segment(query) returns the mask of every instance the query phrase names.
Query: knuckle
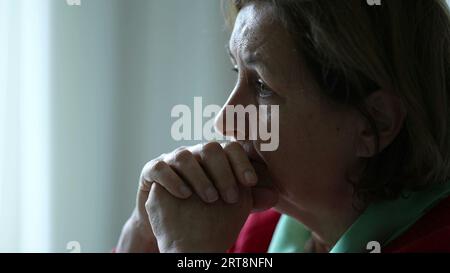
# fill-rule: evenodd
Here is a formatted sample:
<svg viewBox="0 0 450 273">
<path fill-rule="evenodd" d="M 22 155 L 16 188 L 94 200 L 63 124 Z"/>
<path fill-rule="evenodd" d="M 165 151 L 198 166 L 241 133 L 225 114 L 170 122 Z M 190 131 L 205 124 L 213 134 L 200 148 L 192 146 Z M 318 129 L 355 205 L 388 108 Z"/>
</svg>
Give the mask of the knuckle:
<svg viewBox="0 0 450 273">
<path fill-rule="evenodd" d="M 145 207 L 148 211 L 152 206 L 152 201 L 149 199 L 148 198 L 145 202 Z"/>
<path fill-rule="evenodd" d="M 151 169 L 150 167 L 151 172 L 159 172 L 163 171 L 166 166 L 166 163 L 162 160 L 158 160 L 151 162 Z"/>
<path fill-rule="evenodd" d="M 157 163 L 159 161 L 163 161 L 163 155 L 162 155 L 158 157 L 147 162 L 146 162 L 141 171 L 141 175 L 144 175 L 151 171 L 152 171 L 153 168 L 156 162 Z"/>
<path fill-rule="evenodd" d="M 155 206 L 155 202 L 152 200 L 148 199 L 145 203 L 145 208 L 148 213 L 152 212 L 153 210 L 154 212 Z"/>
<path fill-rule="evenodd" d="M 157 184 L 153 184 L 149 195 L 145 203 L 145 207 L 148 212 L 154 210 L 158 208 L 158 203 L 162 196 L 163 190 L 162 192 L 163 187 Z"/>
<path fill-rule="evenodd" d="M 229 152 L 234 152 L 241 151 L 243 149 L 241 145 L 239 143 L 235 142 L 230 142 L 225 144 L 224 149 L 225 150 Z"/>
<path fill-rule="evenodd" d="M 150 169 L 149 164 L 151 162 L 148 162 L 142 167 L 140 175 L 140 179 L 141 181 L 146 177 L 149 170 Z"/>
<path fill-rule="evenodd" d="M 222 147 L 219 143 L 215 142 L 211 142 L 204 145 L 202 150 L 201 151 L 201 158 L 204 159 L 205 159 L 216 156 L 222 152 Z"/>
<path fill-rule="evenodd" d="M 174 157 L 175 161 L 181 164 L 187 164 L 192 158 L 192 153 L 189 151 L 185 149 L 182 149 L 175 152 L 175 156 Z"/>
</svg>

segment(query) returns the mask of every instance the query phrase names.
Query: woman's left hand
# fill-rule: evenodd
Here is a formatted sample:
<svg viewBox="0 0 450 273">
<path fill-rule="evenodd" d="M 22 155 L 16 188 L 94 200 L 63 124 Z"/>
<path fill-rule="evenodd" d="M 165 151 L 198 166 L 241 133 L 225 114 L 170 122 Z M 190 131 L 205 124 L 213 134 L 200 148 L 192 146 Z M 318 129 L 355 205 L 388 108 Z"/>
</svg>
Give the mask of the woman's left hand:
<svg viewBox="0 0 450 273">
<path fill-rule="evenodd" d="M 252 209 L 253 204 L 251 188 L 239 187 L 239 202 L 235 204 L 228 204 L 221 200 L 219 200 L 211 204 L 206 204 L 195 194 L 188 199 L 184 200 L 176 198 L 157 183 L 153 183 L 146 206 L 152 228 L 157 240 L 158 245 L 160 252 L 224 252 L 231 247 L 236 240 L 240 231 Z"/>
</svg>

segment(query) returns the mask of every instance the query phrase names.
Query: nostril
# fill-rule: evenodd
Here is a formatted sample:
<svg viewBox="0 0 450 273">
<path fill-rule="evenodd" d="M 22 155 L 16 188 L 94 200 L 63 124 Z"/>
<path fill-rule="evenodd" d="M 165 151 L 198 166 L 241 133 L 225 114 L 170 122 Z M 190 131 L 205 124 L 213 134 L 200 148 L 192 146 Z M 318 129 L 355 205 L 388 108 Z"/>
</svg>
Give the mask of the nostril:
<svg viewBox="0 0 450 273">
<path fill-rule="evenodd" d="M 224 124 L 224 119 L 223 110 L 221 110 L 221 111 L 217 116 L 214 122 L 214 127 L 215 131 L 224 136 L 226 136 L 226 132 Z"/>
<path fill-rule="evenodd" d="M 214 123 L 214 129 L 219 133 L 224 136 L 230 137 L 234 137 L 235 135 L 235 128 L 234 123 L 235 125 L 233 114 L 228 113 L 227 115 L 226 107 L 227 106 L 223 107 L 219 114 L 217 116 Z"/>
</svg>

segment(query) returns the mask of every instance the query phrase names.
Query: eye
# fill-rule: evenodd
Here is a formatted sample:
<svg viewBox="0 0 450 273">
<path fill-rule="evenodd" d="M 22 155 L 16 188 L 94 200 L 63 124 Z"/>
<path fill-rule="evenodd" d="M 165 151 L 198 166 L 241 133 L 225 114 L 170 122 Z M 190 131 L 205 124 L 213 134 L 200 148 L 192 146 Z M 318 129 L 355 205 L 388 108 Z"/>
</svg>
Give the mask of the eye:
<svg viewBox="0 0 450 273">
<path fill-rule="evenodd" d="M 268 86 L 260 79 L 258 79 L 257 86 L 258 96 L 262 98 L 267 98 L 273 95 L 274 93 L 274 92 L 270 90 Z"/>
</svg>

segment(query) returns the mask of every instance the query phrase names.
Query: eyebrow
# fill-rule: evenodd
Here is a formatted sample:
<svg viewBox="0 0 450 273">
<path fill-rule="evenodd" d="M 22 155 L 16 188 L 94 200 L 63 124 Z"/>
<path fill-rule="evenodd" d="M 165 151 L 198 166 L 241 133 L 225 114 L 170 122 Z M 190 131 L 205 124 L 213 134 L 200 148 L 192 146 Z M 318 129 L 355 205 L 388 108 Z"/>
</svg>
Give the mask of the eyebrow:
<svg viewBox="0 0 450 273">
<path fill-rule="evenodd" d="M 225 47 L 226 52 L 227 52 L 231 59 L 235 60 L 235 58 L 232 52 L 231 51 L 229 44 L 226 44 Z"/>
<path fill-rule="evenodd" d="M 255 66 L 259 64 L 264 63 L 254 54 L 248 54 L 243 60 L 246 65 L 251 66 Z M 231 50 L 229 44 L 226 44 L 225 46 L 226 50 L 232 60 L 236 61 L 236 59 Z"/>
</svg>

